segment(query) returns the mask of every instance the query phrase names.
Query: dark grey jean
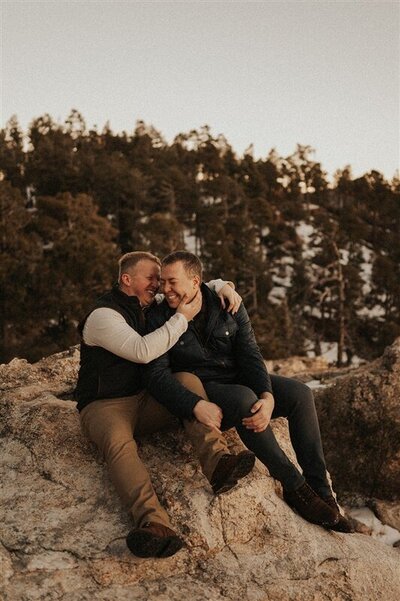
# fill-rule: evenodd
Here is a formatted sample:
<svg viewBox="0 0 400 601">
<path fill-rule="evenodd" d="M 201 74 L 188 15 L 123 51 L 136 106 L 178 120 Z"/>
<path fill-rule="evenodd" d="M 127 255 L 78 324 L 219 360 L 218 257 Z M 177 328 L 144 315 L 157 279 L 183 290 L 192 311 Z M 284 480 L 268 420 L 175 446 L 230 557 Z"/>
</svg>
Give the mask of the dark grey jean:
<svg viewBox="0 0 400 601">
<path fill-rule="evenodd" d="M 250 409 L 257 399 L 255 393 L 248 387 L 233 383 L 202 382 L 210 400 L 220 406 L 223 412 L 222 430 L 235 427 L 242 441 L 268 469 L 271 475 L 282 483 L 283 487 L 289 491 L 294 490 L 306 482 L 320 494 L 329 493 L 330 489 L 327 477 L 318 420 L 311 390 L 304 384 L 294 379 L 271 375 L 271 380 L 275 402 L 272 418 L 283 417 L 287 418 L 291 440 L 298 462 L 302 469 L 302 475 L 280 447 L 270 426 L 263 432 L 257 433 L 244 427 L 241 422 L 242 418 L 251 416 Z"/>
</svg>

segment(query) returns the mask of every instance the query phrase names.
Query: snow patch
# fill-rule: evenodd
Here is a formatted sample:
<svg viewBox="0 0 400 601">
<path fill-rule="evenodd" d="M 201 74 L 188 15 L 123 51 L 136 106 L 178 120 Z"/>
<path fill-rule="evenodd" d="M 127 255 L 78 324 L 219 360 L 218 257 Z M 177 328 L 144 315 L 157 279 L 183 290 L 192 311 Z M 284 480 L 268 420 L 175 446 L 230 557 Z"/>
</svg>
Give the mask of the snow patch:
<svg viewBox="0 0 400 601">
<path fill-rule="evenodd" d="M 306 222 L 301 221 L 295 228 L 296 232 L 303 240 L 306 244 L 310 244 L 311 242 L 311 237 L 315 230 L 313 226 L 311 224 L 307 224 Z"/>
<path fill-rule="evenodd" d="M 373 262 L 374 255 L 373 251 L 364 245 L 363 245 L 360 250 L 363 260 L 363 261 L 360 265 L 360 276 L 364 283 L 362 289 L 363 294 L 366 295 L 371 291 L 371 282 Z"/>
<path fill-rule="evenodd" d="M 385 315 L 385 309 L 380 305 L 375 305 L 373 308 L 363 307 L 357 311 L 357 315 L 371 319 L 379 318 L 383 318 Z"/>
<path fill-rule="evenodd" d="M 185 249 L 189 252 L 196 254 L 197 250 L 196 240 L 196 236 L 192 234 L 190 230 L 184 230 L 183 234 L 184 238 L 184 241 Z"/>
<path fill-rule="evenodd" d="M 268 298 L 269 302 L 276 305 L 281 303 L 284 298 L 285 300 L 286 294 L 286 288 L 279 286 L 274 286 L 269 293 Z"/>
<path fill-rule="evenodd" d="M 372 530 L 372 538 L 376 539 L 385 544 L 391 546 L 396 542 L 400 540 L 400 532 L 392 527 L 383 524 L 375 515 L 372 510 L 365 507 L 360 508 L 352 508 L 347 511 L 349 515 L 364 524 Z"/>
<path fill-rule="evenodd" d="M 337 361 L 338 343 L 336 342 L 321 342 L 320 347 L 321 345 L 321 356 L 325 358 L 328 362 L 329 363 L 334 363 Z"/>
<path fill-rule="evenodd" d="M 313 389 L 322 388 L 323 388 L 327 385 L 321 384 L 321 380 L 314 379 L 316 380 L 311 380 L 305 383 L 309 388 Z"/>
<path fill-rule="evenodd" d="M 349 261 L 349 251 L 345 249 L 340 249 L 339 251 L 340 257 L 340 261 L 342 265 L 347 265 Z"/>
</svg>

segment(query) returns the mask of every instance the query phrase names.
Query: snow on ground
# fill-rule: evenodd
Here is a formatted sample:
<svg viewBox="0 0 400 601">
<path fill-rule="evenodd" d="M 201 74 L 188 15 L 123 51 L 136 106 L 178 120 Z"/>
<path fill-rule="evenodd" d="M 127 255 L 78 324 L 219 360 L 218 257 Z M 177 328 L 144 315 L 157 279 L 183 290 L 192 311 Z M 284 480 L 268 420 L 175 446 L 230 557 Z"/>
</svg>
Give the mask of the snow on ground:
<svg viewBox="0 0 400 601">
<path fill-rule="evenodd" d="M 362 291 L 364 295 L 368 294 L 371 289 L 371 281 L 373 261 L 374 255 L 373 251 L 364 245 L 361 247 L 361 251 L 363 262 L 360 266 L 361 270 L 360 275 L 364 283 Z"/>
<path fill-rule="evenodd" d="M 336 362 L 337 358 L 338 347 L 338 343 L 334 342 L 321 342 L 321 356 L 325 358 L 328 362 L 328 363 L 332 363 Z"/>
<path fill-rule="evenodd" d="M 366 507 L 359 508 L 351 508 L 346 511 L 351 516 L 372 529 L 372 538 L 376 539 L 392 547 L 394 543 L 400 540 L 400 532 L 392 527 L 383 524 L 375 515 L 372 510 Z"/>
<path fill-rule="evenodd" d="M 285 297 L 286 297 L 287 289 L 291 287 L 293 274 L 294 270 L 292 264 L 295 260 L 291 257 L 283 257 L 275 262 L 271 270 L 272 279 L 274 286 L 269 293 L 268 300 L 273 304 L 280 304 Z"/>
<path fill-rule="evenodd" d="M 321 380 L 314 379 L 316 380 L 311 380 L 305 383 L 309 388 L 313 389 L 322 388 L 323 388 L 327 385 L 321 384 Z"/>
<path fill-rule="evenodd" d="M 281 277 L 277 275 L 273 275 L 273 282 L 279 286 L 284 287 L 290 287 L 291 283 L 291 273 L 287 272 L 285 276 Z"/>
<path fill-rule="evenodd" d="M 281 286 L 274 286 L 269 293 L 268 298 L 268 299 L 272 304 L 279 305 L 286 296 L 286 288 Z"/>
<path fill-rule="evenodd" d="M 313 225 L 307 223 L 303 221 L 300 221 L 298 225 L 295 226 L 296 231 L 297 235 L 301 237 L 302 238 L 305 245 L 310 245 L 311 243 L 311 237 L 315 230 L 313 226 Z"/>
<path fill-rule="evenodd" d="M 292 256 L 288 255 L 287 256 L 283 256 L 280 260 L 280 263 L 283 265 L 293 265 L 294 261 L 294 259 Z"/>
<path fill-rule="evenodd" d="M 315 229 L 312 225 L 307 223 L 301 220 L 295 227 L 296 232 L 298 236 L 302 238 L 303 242 L 303 249 L 302 254 L 304 259 L 311 259 L 319 252 L 317 247 L 320 242 L 315 239 L 313 241 L 312 237 L 315 233 Z"/>
<path fill-rule="evenodd" d="M 357 315 L 369 318 L 377 318 L 384 317 L 385 315 L 385 308 L 380 305 L 375 305 L 374 307 L 370 308 L 369 308 L 365 306 L 360 309 L 357 311 Z"/>
<path fill-rule="evenodd" d="M 310 305 L 304 305 L 303 310 L 303 311 L 306 315 L 318 318 L 322 318 L 322 314 L 320 309 L 319 308 L 315 306 L 311 307 Z"/>
<path fill-rule="evenodd" d="M 347 265 L 349 261 L 349 256 L 350 254 L 348 250 L 344 249 L 340 249 L 339 251 L 340 257 L 340 261 L 342 265 Z"/>
<path fill-rule="evenodd" d="M 338 343 L 336 342 L 321 342 L 320 347 L 321 345 L 321 356 L 327 360 L 329 364 L 333 364 L 337 361 Z M 351 359 L 351 364 L 353 367 L 357 367 L 366 362 L 355 354 Z M 343 354 L 343 361 L 346 362 L 347 360 L 347 355 L 345 351 Z"/>
<path fill-rule="evenodd" d="M 356 355 L 352 356 L 351 365 L 355 367 L 359 367 L 361 365 L 366 363 L 365 359 L 363 359 L 359 357 Z"/>
<path fill-rule="evenodd" d="M 186 250 L 191 253 L 196 254 L 196 237 L 192 234 L 190 230 L 185 229 L 183 233 L 184 238 L 184 242 Z"/>
</svg>

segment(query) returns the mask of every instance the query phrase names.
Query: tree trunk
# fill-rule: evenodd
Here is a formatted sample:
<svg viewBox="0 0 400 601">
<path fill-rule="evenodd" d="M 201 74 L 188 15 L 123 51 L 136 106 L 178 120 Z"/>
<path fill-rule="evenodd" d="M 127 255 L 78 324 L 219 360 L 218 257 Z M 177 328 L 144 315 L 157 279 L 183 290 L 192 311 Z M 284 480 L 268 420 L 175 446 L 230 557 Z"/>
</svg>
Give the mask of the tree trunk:
<svg viewBox="0 0 400 601">
<path fill-rule="evenodd" d="M 337 258 L 337 268 L 338 290 L 338 339 L 337 362 L 337 366 L 339 367 L 343 365 L 343 357 L 345 337 L 345 318 L 344 314 L 345 302 L 345 285 L 342 266 L 340 259 L 340 254 L 336 242 L 332 241 L 332 245 Z"/>
</svg>

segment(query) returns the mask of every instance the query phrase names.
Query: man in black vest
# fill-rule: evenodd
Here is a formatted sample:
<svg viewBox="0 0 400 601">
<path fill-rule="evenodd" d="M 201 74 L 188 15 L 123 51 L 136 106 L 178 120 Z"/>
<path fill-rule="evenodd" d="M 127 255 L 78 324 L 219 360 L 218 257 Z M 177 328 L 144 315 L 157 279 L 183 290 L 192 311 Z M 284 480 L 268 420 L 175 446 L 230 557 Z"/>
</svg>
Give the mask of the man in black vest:
<svg viewBox="0 0 400 601">
<path fill-rule="evenodd" d="M 234 316 L 222 309 L 215 294 L 202 284 L 202 268 L 199 259 L 194 255 L 185 251 L 178 251 L 166 256 L 162 263 L 161 284 L 166 300 L 152 308 L 148 316 L 150 331 L 158 328 L 174 315 L 183 297 L 196 298 L 200 291 L 202 298 L 202 307 L 178 341 L 168 352 L 151 362 L 147 369 L 147 387 L 150 393 L 172 413 L 187 420 L 194 414 L 201 423 L 224 430 L 234 426 L 245 445 L 265 464 L 271 475 L 282 483 L 284 500 L 308 521 L 334 530 L 352 532 L 351 525 L 339 511 L 328 482 L 317 416 L 311 390 L 299 381 L 274 375 L 270 377 L 256 342 L 249 318 L 243 304 Z M 269 424 L 271 419 L 277 417 L 288 418 L 291 441 L 302 471 L 298 470 L 280 447 Z"/>
<path fill-rule="evenodd" d="M 96 305 L 80 325 L 81 341 L 81 361 L 75 396 L 83 431 L 97 446 L 105 458 L 111 478 L 121 498 L 131 511 L 136 527 L 128 534 L 127 545 L 134 554 L 143 557 L 167 557 L 181 548 L 183 542 L 172 529 L 167 514 L 158 501 L 146 469 L 138 455 L 134 435 L 147 434 L 175 425 L 177 420 L 145 391 L 142 379 L 142 366 L 170 349 L 186 330 L 190 321 L 200 309 L 201 303 L 200 295 L 189 302 L 183 297 L 174 314 L 162 327 L 145 336 L 145 317 L 148 307 L 155 303 L 160 280 L 160 260 L 148 252 L 131 252 L 120 258 L 118 283 L 97 301 Z M 194 416 L 190 419 L 183 419 L 183 425 L 198 455 L 204 473 L 209 480 L 215 494 L 228 490 L 252 469 L 255 459 L 254 454 L 247 451 L 234 456 L 230 454 L 222 434 L 216 426 L 203 424 Z M 237 309 L 241 298 L 232 289 L 219 279 L 209 284 L 220 291 L 233 311 Z"/>
</svg>

